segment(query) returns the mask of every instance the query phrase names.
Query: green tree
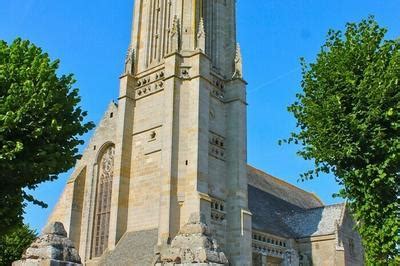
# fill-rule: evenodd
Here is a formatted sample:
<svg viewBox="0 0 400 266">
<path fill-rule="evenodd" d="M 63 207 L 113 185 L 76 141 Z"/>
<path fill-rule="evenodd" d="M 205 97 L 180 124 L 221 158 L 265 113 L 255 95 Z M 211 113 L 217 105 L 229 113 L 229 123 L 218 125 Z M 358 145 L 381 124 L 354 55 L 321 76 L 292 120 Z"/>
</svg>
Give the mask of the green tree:
<svg viewBox="0 0 400 266">
<path fill-rule="evenodd" d="M 294 115 L 297 120 L 297 131 L 284 141 L 301 145 L 298 153 L 303 159 L 315 161 L 315 167 L 301 176 L 302 180 L 312 179 L 323 173 L 333 173 L 343 188 L 338 194 L 349 200 L 367 253 L 367 265 L 395 265 L 395 258 L 399 255 L 400 237 L 399 189 L 400 179 L 400 40 L 384 40 L 387 30 L 379 26 L 372 16 L 371 17 L 357 24 L 353 23 L 347 24 L 345 32 L 330 30 L 326 41 L 314 63 L 308 64 L 302 58 L 302 86 L 303 92 L 297 95 L 297 101 L 288 108 Z"/>
<path fill-rule="evenodd" d="M 70 169 L 79 157 L 77 147 L 84 143 L 79 137 L 93 128 L 93 122 L 85 123 L 83 118 L 87 115 L 79 106 L 80 98 L 78 94 L 78 89 L 72 87 L 75 81 L 72 75 L 64 75 L 58 76 L 59 60 L 51 61 L 48 55 L 39 48 L 27 41 L 18 39 L 9 45 L 5 41 L 0 41 L 0 236 L 15 227 L 22 226 L 22 217 L 26 201 L 46 207 L 46 205 L 25 192 L 34 189 L 42 182 L 55 180 L 57 175 Z"/>
<path fill-rule="evenodd" d="M 23 253 L 29 246 L 37 237 L 36 231 L 30 229 L 26 224 L 22 226 L 12 230 L 8 233 L 0 238 L 0 265 L 5 266 L 11 265 L 15 261 L 21 259 Z"/>
</svg>

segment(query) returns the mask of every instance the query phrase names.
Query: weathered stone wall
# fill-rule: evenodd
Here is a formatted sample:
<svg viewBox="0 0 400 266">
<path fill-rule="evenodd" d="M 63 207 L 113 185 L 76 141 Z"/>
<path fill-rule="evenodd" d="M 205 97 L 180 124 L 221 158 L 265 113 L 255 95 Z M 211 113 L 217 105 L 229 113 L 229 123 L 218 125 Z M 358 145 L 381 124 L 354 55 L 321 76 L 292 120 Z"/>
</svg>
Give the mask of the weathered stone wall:
<svg viewBox="0 0 400 266">
<path fill-rule="evenodd" d="M 129 191 L 129 196 L 128 231 L 137 231 L 157 228 L 159 224 L 159 213 L 161 169 L 162 136 L 163 132 L 163 103 L 164 91 L 160 90 L 161 91 L 136 99 L 133 120 L 132 144 L 131 153 L 131 163 Z"/>
<path fill-rule="evenodd" d="M 63 223 L 66 230 L 82 258 L 84 260 L 90 256 L 91 242 L 91 234 L 93 226 L 93 213 L 95 202 L 95 196 L 97 180 L 97 158 L 99 153 L 101 153 L 103 146 L 114 142 L 115 126 L 115 118 L 118 114 L 118 107 L 113 103 L 111 103 L 97 127 L 81 158 L 77 163 L 76 167 L 69 180 L 63 193 L 48 220 L 48 224 L 58 221 Z"/>
<path fill-rule="evenodd" d="M 326 236 L 322 236 L 314 237 L 307 239 L 302 239 L 298 241 L 298 249 L 302 255 L 307 257 L 308 260 L 312 262 L 312 265 L 337 266 L 341 266 L 340 262 L 336 262 L 336 240 L 335 235 L 330 235 Z"/>
<path fill-rule="evenodd" d="M 364 265 L 364 251 L 361 239 L 355 228 L 355 224 L 353 219 L 347 210 L 344 215 L 341 227 L 339 229 L 338 236 L 338 240 L 343 250 L 339 256 L 343 257 L 344 261 L 343 265 L 350 266 L 360 266 Z"/>
</svg>

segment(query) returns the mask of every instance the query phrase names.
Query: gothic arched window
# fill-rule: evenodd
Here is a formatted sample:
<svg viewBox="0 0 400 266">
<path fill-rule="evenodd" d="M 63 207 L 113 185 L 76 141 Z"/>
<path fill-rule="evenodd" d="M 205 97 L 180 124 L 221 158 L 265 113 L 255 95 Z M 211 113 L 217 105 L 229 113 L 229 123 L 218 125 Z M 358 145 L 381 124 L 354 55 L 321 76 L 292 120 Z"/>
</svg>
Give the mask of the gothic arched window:
<svg viewBox="0 0 400 266">
<path fill-rule="evenodd" d="M 93 254 L 94 257 L 98 257 L 102 255 L 108 245 L 109 231 L 109 227 L 111 204 L 112 187 L 114 164 L 114 156 L 115 150 L 114 146 L 110 146 L 104 150 L 102 154 L 99 158 L 98 165 L 98 177 L 96 195 L 96 200 L 94 222 Z"/>
</svg>

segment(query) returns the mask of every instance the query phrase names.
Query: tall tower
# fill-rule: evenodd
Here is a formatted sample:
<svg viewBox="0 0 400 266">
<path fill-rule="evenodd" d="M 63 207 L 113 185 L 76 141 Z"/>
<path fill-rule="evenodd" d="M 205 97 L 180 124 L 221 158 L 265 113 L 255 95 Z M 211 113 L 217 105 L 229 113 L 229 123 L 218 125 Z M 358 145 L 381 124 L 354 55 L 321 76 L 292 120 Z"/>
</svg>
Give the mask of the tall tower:
<svg viewBox="0 0 400 266">
<path fill-rule="evenodd" d="M 118 250 L 130 233 L 135 232 L 155 231 L 154 253 L 162 257 L 174 244 L 185 226 L 190 222 L 201 228 L 207 223 L 206 236 L 213 241 L 214 249 L 217 243 L 232 265 L 251 265 L 251 215 L 248 210 L 246 132 L 246 84 L 242 76 L 242 64 L 240 50 L 236 42 L 235 8 L 236 0 L 135 0 L 132 38 L 125 62 L 125 70 L 120 79 L 120 93 L 117 106 L 112 105 L 97 130 L 63 196 L 67 201 L 73 197 L 72 204 L 64 207 L 62 198 L 51 219 L 63 221 L 72 240 L 78 245 L 80 254 L 84 261 L 93 263 Z M 70 214 L 64 215 L 66 208 L 71 208 Z"/>
<path fill-rule="evenodd" d="M 246 84 L 242 78 L 240 49 L 236 43 L 236 0 L 136 0 L 131 45 L 125 73 L 121 78 L 121 86 L 119 102 L 119 120 L 117 132 L 115 177 L 119 178 L 113 192 L 115 204 L 128 208 L 111 211 L 111 224 L 115 233 L 109 240 L 109 246 L 113 247 L 125 231 L 139 230 L 151 224 L 158 229 L 158 245 L 166 245 L 175 237 L 193 214 L 199 214 L 212 229 L 214 236 L 233 265 L 248 265 L 251 260 L 251 220 L 248 210 L 247 196 L 246 149 Z M 156 202 L 138 204 L 139 198 L 150 194 Z"/>
<path fill-rule="evenodd" d="M 109 248 L 113 248 L 125 232 L 140 230 L 152 226 L 158 228 L 158 245 L 168 245 L 192 216 L 197 214 L 210 226 L 223 250 L 233 265 L 249 265 L 251 260 L 251 220 L 248 210 L 246 160 L 246 84 L 242 78 L 240 50 L 236 43 L 235 0 L 136 0 L 133 25 L 132 40 L 129 50 L 124 74 L 121 78 L 115 164 L 115 182 L 112 201 L 117 208 L 111 210 Z M 152 203 L 143 203 L 147 197 Z"/>
</svg>

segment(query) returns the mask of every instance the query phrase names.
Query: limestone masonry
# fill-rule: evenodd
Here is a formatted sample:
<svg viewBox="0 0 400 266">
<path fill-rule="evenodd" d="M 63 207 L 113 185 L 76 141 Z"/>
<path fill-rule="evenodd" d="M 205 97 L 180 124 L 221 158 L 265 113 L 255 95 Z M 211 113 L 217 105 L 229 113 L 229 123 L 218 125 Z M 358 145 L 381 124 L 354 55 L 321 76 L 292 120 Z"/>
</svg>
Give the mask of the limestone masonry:
<svg viewBox="0 0 400 266">
<path fill-rule="evenodd" d="M 69 181 L 48 223 L 62 222 L 84 265 L 227 265 L 244 266 L 253 265 L 363 265 L 363 252 L 359 235 L 353 229 L 354 223 L 345 205 L 324 206 L 316 196 L 247 165 L 246 86 L 242 71 L 242 60 L 239 46 L 236 42 L 236 0 L 136 0 L 131 43 L 126 56 L 124 72 L 120 78 L 120 94 L 117 103 L 111 103 Z M 73 257 L 63 256 L 65 262 L 80 263 L 79 256 L 75 253 Z"/>
</svg>

